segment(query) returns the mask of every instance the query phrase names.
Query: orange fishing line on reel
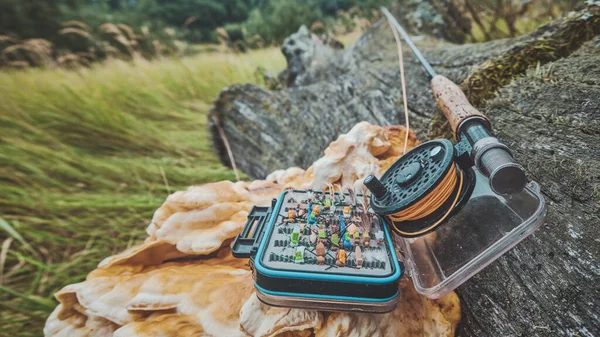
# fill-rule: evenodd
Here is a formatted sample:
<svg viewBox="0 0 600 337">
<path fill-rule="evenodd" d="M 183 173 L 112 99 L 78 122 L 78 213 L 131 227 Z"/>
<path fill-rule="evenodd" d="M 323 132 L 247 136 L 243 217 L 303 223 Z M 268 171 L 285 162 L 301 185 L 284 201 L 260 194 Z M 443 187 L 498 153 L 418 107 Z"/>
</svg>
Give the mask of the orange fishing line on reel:
<svg viewBox="0 0 600 337">
<path fill-rule="evenodd" d="M 391 223 L 397 231 L 404 234 L 408 234 L 396 226 L 396 222 L 408 221 L 412 221 L 424 218 L 436 211 L 451 197 L 452 193 L 458 184 L 458 189 L 455 197 L 451 205 L 448 210 L 440 219 L 430 226 L 415 233 L 409 233 L 412 235 L 419 235 L 426 232 L 435 227 L 445 220 L 451 213 L 458 201 L 463 187 L 463 172 L 453 164 L 448 173 L 433 191 L 413 205 L 399 212 L 387 216 L 391 221 Z"/>
<path fill-rule="evenodd" d="M 389 215 L 390 219 L 397 221 L 411 221 L 423 218 L 429 215 L 441 207 L 445 203 L 452 193 L 456 186 L 458 179 L 455 165 L 452 165 L 449 171 L 442 181 L 436 186 L 434 190 L 413 205 L 401 211 L 391 215 Z"/>
</svg>

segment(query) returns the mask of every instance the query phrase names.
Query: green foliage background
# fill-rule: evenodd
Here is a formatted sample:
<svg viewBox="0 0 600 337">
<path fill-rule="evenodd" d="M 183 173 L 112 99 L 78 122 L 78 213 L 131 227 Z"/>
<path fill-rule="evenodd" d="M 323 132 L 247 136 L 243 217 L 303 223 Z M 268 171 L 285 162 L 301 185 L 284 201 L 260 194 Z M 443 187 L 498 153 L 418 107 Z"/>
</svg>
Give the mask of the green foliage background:
<svg viewBox="0 0 600 337">
<path fill-rule="evenodd" d="M 62 21 L 78 20 L 94 27 L 106 22 L 126 23 L 133 27 L 147 26 L 153 28 L 171 27 L 182 30 L 183 37 L 190 42 L 217 42 L 215 28 L 234 23 L 245 28 L 249 36 L 259 35 L 267 42 L 280 42 L 302 24 L 309 25 L 313 22 L 333 17 L 340 10 L 347 10 L 353 7 L 364 9 L 376 8 L 383 3 L 389 3 L 389 0 L 309 0 L 305 1 L 295 0 L 43 0 L 0 0 L 0 34 L 9 34 L 21 39 L 30 38 L 43 38 L 53 41 Z"/>
</svg>

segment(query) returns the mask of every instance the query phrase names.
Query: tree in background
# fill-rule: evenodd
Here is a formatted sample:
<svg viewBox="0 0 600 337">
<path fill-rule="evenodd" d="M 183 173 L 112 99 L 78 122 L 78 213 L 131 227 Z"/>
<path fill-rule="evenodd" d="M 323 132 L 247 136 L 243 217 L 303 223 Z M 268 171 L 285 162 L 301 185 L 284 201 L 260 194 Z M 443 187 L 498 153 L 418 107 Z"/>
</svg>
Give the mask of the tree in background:
<svg viewBox="0 0 600 337">
<path fill-rule="evenodd" d="M 155 0 L 154 5 L 150 6 L 148 13 L 152 19 L 163 21 L 169 26 L 185 28 L 187 39 L 194 42 L 216 41 L 215 29 L 227 23 L 245 21 L 253 5 L 253 1 L 249 0 L 225 0 L 221 1 L 213 0 Z"/>
<path fill-rule="evenodd" d="M 271 0 L 266 6 L 252 11 L 245 26 L 249 36 L 260 35 L 267 43 L 280 42 L 286 37 L 297 30 L 303 24 L 308 25 L 323 18 L 323 14 L 316 1 L 309 1 L 303 2 L 297 1 L 275 0 Z"/>
<path fill-rule="evenodd" d="M 60 0 L 0 0 L 0 34 L 12 35 L 18 38 L 44 38 L 48 39 L 52 38 L 60 27 Z"/>
<path fill-rule="evenodd" d="M 252 10 L 245 24 L 245 28 L 248 36 L 260 35 L 266 43 L 281 43 L 288 36 L 292 33 L 297 31 L 301 25 L 311 26 L 311 24 L 317 21 L 326 21 L 338 15 L 340 11 L 345 11 L 355 7 L 364 10 L 378 9 L 382 5 L 389 5 L 393 0 L 311 0 L 301 1 L 269 0 Z"/>
</svg>

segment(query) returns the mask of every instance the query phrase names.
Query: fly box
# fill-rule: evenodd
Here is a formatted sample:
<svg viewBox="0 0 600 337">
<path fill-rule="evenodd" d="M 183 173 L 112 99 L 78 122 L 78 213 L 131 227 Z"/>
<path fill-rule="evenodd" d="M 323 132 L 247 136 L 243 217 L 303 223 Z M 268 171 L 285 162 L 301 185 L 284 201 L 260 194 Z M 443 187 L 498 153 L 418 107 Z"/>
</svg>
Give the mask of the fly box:
<svg viewBox="0 0 600 337">
<path fill-rule="evenodd" d="M 254 207 L 250 213 L 245 227 L 231 247 L 234 257 L 249 257 L 258 297 L 264 303 L 275 306 L 294 307 L 333 311 L 352 311 L 385 312 L 393 310 L 399 301 L 398 283 L 403 271 L 400 266 L 389 231 L 382 219 L 349 194 L 332 193 L 317 191 L 288 190 L 283 192 L 271 207 Z"/>
</svg>

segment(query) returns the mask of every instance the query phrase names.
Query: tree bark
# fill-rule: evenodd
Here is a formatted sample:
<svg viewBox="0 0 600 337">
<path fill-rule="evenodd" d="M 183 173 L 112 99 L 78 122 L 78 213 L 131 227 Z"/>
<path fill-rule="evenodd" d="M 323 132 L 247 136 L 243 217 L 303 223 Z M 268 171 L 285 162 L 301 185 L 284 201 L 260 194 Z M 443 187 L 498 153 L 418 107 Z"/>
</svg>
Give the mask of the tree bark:
<svg viewBox="0 0 600 337">
<path fill-rule="evenodd" d="M 457 289 L 462 302 L 463 318 L 458 332 L 459 336 L 600 336 L 600 225 L 600 42 L 600 7 L 591 5 L 567 18 L 550 24 L 527 36 L 481 44 L 456 45 L 428 39 L 416 41 L 436 70 L 462 85 L 468 96 L 492 121 L 495 134 L 511 148 L 518 162 L 526 168 L 531 178 L 540 184 L 548 204 L 546 224 L 537 232 Z M 325 63 L 315 65 L 296 78 L 297 87 L 271 91 L 252 85 L 235 85 L 225 89 L 217 100 L 211 116 L 218 120 L 229 140 L 237 166 L 253 177 L 263 177 L 273 170 L 293 166 L 306 167 L 319 156 L 326 145 L 358 122 L 363 120 L 378 124 L 404 124 L 397 57 L 392 33 L 386 22 L 379 22 L 354 45 Z M 407 92 L 411 126 L 422 139 L 449 134 L 435 105 L 427 76 L 415 59 L 405 48 Z M 229 163 L 221 139 L 212 124 L 215 147 L 224 163 Z"/>
</svg>

